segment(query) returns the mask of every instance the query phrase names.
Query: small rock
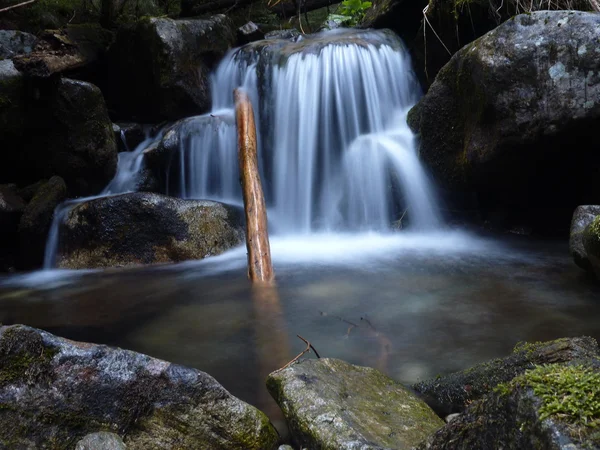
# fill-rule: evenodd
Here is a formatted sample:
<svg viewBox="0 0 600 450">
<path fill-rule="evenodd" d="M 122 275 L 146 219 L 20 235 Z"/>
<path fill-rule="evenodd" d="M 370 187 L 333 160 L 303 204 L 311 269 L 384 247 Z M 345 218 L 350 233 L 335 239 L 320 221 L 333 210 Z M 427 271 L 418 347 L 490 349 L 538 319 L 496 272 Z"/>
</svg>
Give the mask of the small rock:
<svg viewBox="0 0 600 450">
<path fill-rule="evenodd" d="M 481 397 L 491 391 L 498 385 L 509 381 L 536 365 L 571 361 L 579 359 L 597 356 L 600 352 L 596 340 L 590 337 L 576 337 L 532 344 L 526 343 L 516 346 L 512 354 L 507 357 L 479 364 L 469 369 L 415 384 L 413 387 L 422 397 L 439 415 L 443 417 L 453 413 L 461 413 L 470 402 Z"/>
<path fill-rule="evenodd" d="M 267 385 L 269 391 L 284 413 L 294 442 L 299 446 L 305 446 L 312 449 L 382 449 L 387 448 L 410 449 L 442 426 L 443 422 L 427 405 L 407 389 L 375 369 L 357 366 L 335 359 L 324 358 L 316 360 L 305 360 L 268 376 Z"/>
<path fill-rule="evenodd" d="M 282 445 L 280 446 L 279 446 L 278 450 L 295 450 L 289 445 Z"/>
<path fill-rule="evenodd" d="M 238 45 L 243 45 L 255 41 L 259 40 L 264 39 L 265 35 L 259 28 L 256 24 L 250 21 L 241 27 L 240 26 L 237 30 Z"/>
<path fill-rule="evenodd" d="M 586 228 L 596 217 L 600 215 L 600 206 L 596 205 L 583 205 L 577 207 L 573 215 L 570 231 L 569 249 L 575 263 L 580 267 L 587 271 L 591 271 L 593 270 L 583 243 L 583 233 Z"/>
<path fill-rule="evenodd" d="M 92 433 L 85 436 L 76 444 L 75 450 L 127 450 L 127 448 L 120 436 L 109 432 L 98 432 L 96 433 Z"/>
<path fill-rule="evenodd" d="M 0 60 L 5 59 L 11 59 L 17 55 L 22 54 L 27 54 L 31 53 L 37 42 L 37 39 L 34 35 L 16 30 L 0 30 Z"/>
<path fill-rule="evenodd" d="M 277 30 L 266 33 L 264 39 L 278 39 L 289 40 L 294 41 L 302 35 L 298 30 L 294 29 L 289 29 L 285 30 Z"/>
<path fill-rule="evenodd" d="M 448 423 L 460 416 L 460 413 L 452 413 L 454 414 L 450 414 L 444 418 L 445 422 Z"/>
</svg>

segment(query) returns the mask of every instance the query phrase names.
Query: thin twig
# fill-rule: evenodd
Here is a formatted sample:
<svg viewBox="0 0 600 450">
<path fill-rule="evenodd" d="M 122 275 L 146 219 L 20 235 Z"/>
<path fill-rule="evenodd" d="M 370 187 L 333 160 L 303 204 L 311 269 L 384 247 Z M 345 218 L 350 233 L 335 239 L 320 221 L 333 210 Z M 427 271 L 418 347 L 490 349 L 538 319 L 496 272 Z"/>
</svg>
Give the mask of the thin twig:
<svg viewBox="0 0 600 450">
<path fill-rule="evenodd" d="M 274 371 L 274 372 L 278 372 L 283 370 L 289 367 L 297 361 L 301 357 L 312 349 L 312 350 L 319 359 L 321 357 L 320 356 L 316 350 L 309 341 L 308 341 L 299 335 L 296 336 L 308 345 L 307 346 L 300 354 L 299 354 L 286 364 L 282 367 Z"/>
<path fill-rule="evenodd" d="M 38 0 L 30 0 L 14 5 L 1 9 L 0 8 L 0 13 L 3 12 L 7 11 L 34 3 L 34 2 Z"/>
<path fill-rule="evenodd" d="M 312 349 L 316 356 L 316 357 L 320 359 L 320 356 L 317 351 L 312 345 L 311 343 L 299 335 L 296 336 L 301 339 L 303 341 L 308 345 L 310 349 Z"/>
</svg>

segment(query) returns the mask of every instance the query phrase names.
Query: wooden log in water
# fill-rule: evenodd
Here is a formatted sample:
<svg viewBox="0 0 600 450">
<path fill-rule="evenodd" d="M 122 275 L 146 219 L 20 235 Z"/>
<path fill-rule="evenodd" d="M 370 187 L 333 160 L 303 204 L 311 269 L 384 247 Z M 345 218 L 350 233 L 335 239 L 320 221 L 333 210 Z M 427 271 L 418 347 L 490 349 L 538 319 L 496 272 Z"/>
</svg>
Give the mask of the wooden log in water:
<svg viewBox="0 0 600 450">
<path fill-rule="evenodd" d="M 257 157 L 257 147 L 256 130 L 252 105 L 248 96 L 242 89 L 234 89 L 238 143 L 238 155 L 246 222 L 246 244 L 248 255 L 248 277 L 254 283 L 259 283 L 269 285 L 274 284 L 274 272 L 271 260 L 266 208 L 259 171 Z"/>
</svg>

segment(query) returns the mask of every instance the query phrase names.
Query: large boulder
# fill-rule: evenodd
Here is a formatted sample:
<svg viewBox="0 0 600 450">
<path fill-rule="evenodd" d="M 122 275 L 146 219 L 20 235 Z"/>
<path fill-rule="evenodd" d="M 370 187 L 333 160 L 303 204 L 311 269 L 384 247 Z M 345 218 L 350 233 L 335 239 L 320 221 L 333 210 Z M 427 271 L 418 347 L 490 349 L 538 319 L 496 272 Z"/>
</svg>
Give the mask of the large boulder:
<svg viewBox="0 0 600 450">
<path fill-rule="evenodd" d="M 20 220 L 19 227 L 20 254 L 19 263 L 20 268 L 25 269 L 32 269 L 41 267 L 44 260 L 45 247 L 49 232 L 52 222 L 55 209 L 67 197 L 67 189 L 64 180 L 58 176 L 54 176 L 47 182 L 41 185 L 30 202 L 28 203 Z"/>
<path fill-rule="evenodd" d="M 573 215 L 571 223 L 569 247 L 570 253 L 577 265 L 585 270 L 590 271 L 592 270 L 591 264 L 588 258 L 587 253 L 584 247 L 583 236 L 584 231 L 600 213 L 600 206 L 594 205 L 582 205 L 577 207 Z"/>
<path fill-rule="evenodd" d="M 90 83 L 68 79 L 25 80 L 14 68 L 11 61 L 0 61 L 0 147 L 4 149 L 0 166 L 0 182 L 12 182 L 23 185 L 56 175 L 61 176 L 67 184 L 72 196 L 97 194 L 115 175 L 117 160 L 117 149 L 111 123 L 101 91 Z"/>
<path fill-rule="evenodd" d="M 112 69 L 108 88 L 110 93 L 111 107 L 120 119 L 129 120 L 155 122 L 163 120 L 173 120 L 208 111 L 211 105 L 210 90 L 210 72 L 222 56 L 235 44 L 236 34 L 232 23 L 225 15 L 218 15 L 206 20 L 175 20 L 164 18 L 144 18 L 134 25 L 124 27 L 119 30 L 116 41 L 109 53 L 109 62 Z"/>
<path fill-rule="evenodd" d="M 569 11 L 551 11 L 517 16 L 460 50 L 440 72 L 427 94 L 408 114 L 409 125 L 420 135 L 420 155 L 442 188 L 458 197 L 465 192 L 476 192 L 482 211 L 509 210 L 516 221 L 520 220 L 537 230 L 566 231 L 573 209 L 579 204 L 594 203 L 600 177 L 600 142 L 593 138 L 600 119 L 600 59 L 596 51 L 600 18 L 598 14 Z M 573 135 L 578 137 L 577 146 L 573 141 Z"/>
<path fill-rule="evenodd" d="M 357 366 L 338 360 L 328 359 L 306 360 L 269 375 L 267 385 L 269 391 L 284 413 L 293 439 L 301 448 L 336 450 L 345 449 L 411 449 L 443 425 L 441 419 L 421 400 L 406 388 L 375 369 Z"/>
<path fill-rule="evenodd" d="M 506 357 L 479 364 L 469 369 L 415 384 L 413 388 L 420 394 L 437 413 L 443 416 L 461 412 L 472 402 L 493 391 L 499 384 L 508 382 L 514 378 L 537 365 L 568 362 L 599 356 L 600 350 L 595 339 L 589 337 L 562 338 L 554 341 L 535 343 L 524 343 L 516 346 L 512 354 Z"/>
<path fill-rule="evenodd" d="M 0 60 L 5 59 L 10 59 L 17 55 L 31 53 L 37 42 L 37 39 L 34 35 L 16 30 L 0 30 Z"/>
<path fill-rule="evenodd" d="M 583 238 L 584 248 L 591 266 L 591 267 L 599 279 L 600 277 L 600 216 L 598 216 L 584 229 Z"/>
<path fill-rule="evenodd" d="M 0 443 L 3 448 L 60 448 L 83 448 L 91 433 L 110 431 L 120 433 L 128 450 L 179 449 L 241 449 L 271 450 L 277 447 L 278 435 L 266 416 L 255 408 L 234 397 L 208 374 L 130 351 L 98 345 L 69 341 L 39 330 L 20 325 L 0 328 L 0 434 Z"/>
<path fill-rule="evenodd" d="M 519 450 L 523 449 L 568 450 L 600 449 L 600 434 L 598 428 L 600 421 L 600 360 L 592 359 L 575 364 L 553 364 L 537 366 L 512 380 L 499 386 L 483 398 L 475 402 L 462 414 L 452 420 L 420 446 L 418 450 L 459 450 L 490 449 Z"/>
<path fill-rule="evenodd" d="M 61 229 L 57 262 L 59 267 L 75 269 L 109 267 L 143 264 L 175 262 L 217 255 L 243 242 L 243 215 L 242 210 L 216 202 L 197 200 L 184 200 L 151 193 L 139 192 L 95 199 L 77 205 L 69 212 Z"/>
</svg>

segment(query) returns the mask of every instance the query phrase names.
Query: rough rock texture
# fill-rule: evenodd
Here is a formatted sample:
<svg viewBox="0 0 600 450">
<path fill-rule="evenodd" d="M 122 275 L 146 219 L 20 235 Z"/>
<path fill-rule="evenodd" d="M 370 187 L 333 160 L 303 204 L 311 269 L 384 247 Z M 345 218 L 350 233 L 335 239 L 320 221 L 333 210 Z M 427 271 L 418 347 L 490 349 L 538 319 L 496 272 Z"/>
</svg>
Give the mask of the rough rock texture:
<svg viewBox="0 0 600 450">
<path fill-rule="evenodd" d="M 600 449 L 600 435 L 596 429 L 600 421 L 600 360 L 593 359 L 584 361 L 576 365 L 554 364 L 536 367 L 508 383 L 502 385 L 471 405 L 465 412 L 451 421 L 420 446 L 418 450 L 463 450 L 486 449 L 520 450 L 524 449 L 567 450 Z"/>
<path fill-rule="evenodd" d="M 44 257 L 45 246 L 49 230 L 51 226 L 55 208 L 67 197 L 67 189 L 64 180 L 58 176 L 54 176 L 48 182 L 41 185 L 31 201 L 28 203 L 20 220 L 19 227 L 20 255 L 19 253 L 19 267 L 23 269 L 31 269 L 41 267 Z"/>
<path fill-rule="evenodd" d="M 320 359 L 316 360 L 305 360 L 281 371 L 271 373 L 267 380 L 268 390 L 282 409 L 294 441 L 299 445 L 314 449 L 382 449 L 386 448 L 410 449 L 443 425 L 443 421 L 423 402 L 401 385 L 375 369 L 357 366 L 335 359 Z"/>
<path fill-rule="evenodd" d="M 77 205 L 69 212 L 61 230 L 58 263 L 59 267 L 76 269 L 121 266 L 141 264 L 175 262 L 216 255 L 243 242 L 243 216 L 241 210 L 217 202 L 196 200 L 184 200 L 151 193 L 139 192 L 91 200 Z"/>
<path fill-rule="evenodd" d="M 98 345 L 70 341 L 26 326 L 18 325 L 0 328 L 0 433 L 0 445 L 4 448 L 37 448 L 72 449 L 81 438 L 88 434 L 101 431 L 119 432 L 129 450 L 179 449 L 204 450 L 233 449 L 275 449 L 278 438 L 277 433 L 264 414 L 233 396 L 208 374 L 129 351 Z"/>
<path fill-rule="evenodd" d="M 143 19 L 133 26 L 123 28 L 119 30 L 116 41 L 109 53 L 109 62 L 112 69 L 109 87 L 111 107 L 121 119 L 127 120 L 157 122 L 161 120 L 173 120 L 207 111 L 211 106 L 209 74 L 220 58 L 235 44 L 236 34 L 231 21 L 225 15 L 217 15 L 207 20 L 175 20 L 163 18 L 149 18 Z"/>
<path fill-rule="evenodd" d="M 565 338 L 552 341 L 532 344 L 526 343 L 517 346 L 511 355 L 505 358 L 497 359 L 477 365 L 469 369 L 415 384 L 413 387 L 432 408 L 441 416 L 447 416 L 448 414 L 462 412 L 470 402 L 480 398 L 494 389 L 498 385 L 509 381 L 536 365 L 567 362 L 596 356 L 600 355 L 600 350 L 595 339 L 588 337 L 579 337 L 575 338 Z"/>
<path fill-rule="evenodd" d="M 128 450 L 120 436 L 109 432 L 98 432 L 96 433 L 92 433 L 85 436 L 75 445 L 75 450 Z"/>
<path fill-rule="evenodd" d="M 27 54 L 31 52 L 36 44 L 37 39 L 34 35 L 16 30 L 0 30 L 0 60 L 5 59 L 10 59 L 19 54 Z"/>
<path fill-rule="evenodd" d="M 594 203 L 600 172 L 600 141 L 591 139 L 600 120 L 600 59 L 597 52 L 600 15 L 573 11 L 553 11 L 519 15 L 460 50 L 440 72 L 427 94 L 408 114 L 409 125 L 420 135 L 420 155 L 442 188 L 455 193 L 476 192 L 481 210 L 505 209 L 539 229 L 554 227 L 564 233 L 573 210 L 579 204 Z M 577 146 L 573 142 L 573 136 L 578 136 Z"/>
<path fill-rule="evenodd" d="M 596 205 L 581 205 L 576 208 L 571 222 L 569 248 L 571 255 L 578 266 L 588 271 L 593 271 L 585 250 L 583 240 L 583 233 L 586 227 L 598 216 L 600 216 L 600 206 Z"/>
<path fill-rule="evenodd" d="M 583 236 L 584 249 L 587 254 L 590 263 L 593 270 L 599 279 L 600 277 L 600 216 L 598 216 L 588 225 L 584 231 Z"/>
<path fill-rule="evenodd" d="M 237 29 L 238 45 L 243 45 L 255 41 L 259 40 L 264 39 L 264 34 L 256 24 L 250 21 Z"/>
</svg>

